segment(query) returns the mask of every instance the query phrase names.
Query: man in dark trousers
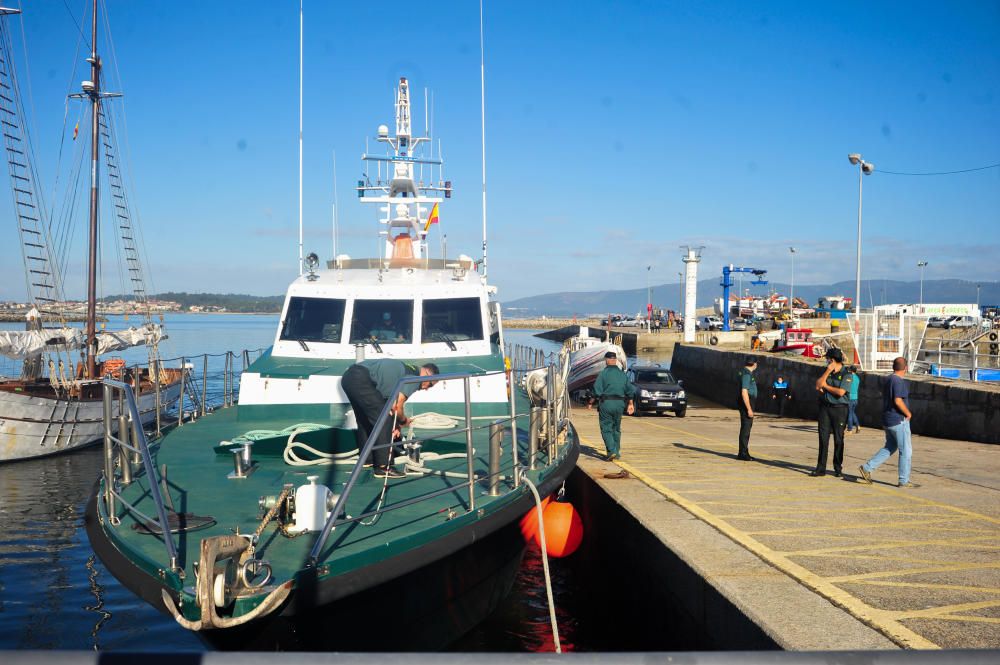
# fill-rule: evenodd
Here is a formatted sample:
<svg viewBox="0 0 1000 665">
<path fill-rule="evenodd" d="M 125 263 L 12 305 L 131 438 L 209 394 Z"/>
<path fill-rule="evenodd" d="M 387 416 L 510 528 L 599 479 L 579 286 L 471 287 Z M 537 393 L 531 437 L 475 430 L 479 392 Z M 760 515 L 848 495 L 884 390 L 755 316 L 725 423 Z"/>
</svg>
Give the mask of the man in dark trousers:
<svg viewBox="0 0 1000 665">
<path fill-rule="evenodd" d="M 871 485 L 871 473 L 895 452 L 899 451 L 898 470 L 898 488 L 917 488 L 918 484 L 910 482 L 911 458 L 912 451 L 910 423 L 912 416 L 908 402 L 908 387 L 904 377 L 907 371 L 907 360 L 903 357 L 897 357 L 893 362 L 893 374 L 888 378 L 883 386 L 883 423 L 885 434 L 885 444 L 875 455 L 859 468 L 862 479 Z"/>
<path fill-rule="evenodd" d="M 757 359 L 751 356 L 747 356 L 744 367 L 738 373 L 739 386 L 738 407 L 740 417 L 739 450 L 737 459 L 747 461 L 754 461 L 749 452 L 749 440 L 754 417 L 753 401 L 757 396 L 757 386 L 753 373 L 757 367 Z"/>
<path fill-rule="evenodd" d="M 417 376 L 430 377 L 440 373 L 436 365 L 428 363 L 418 369 L 399 360 L 386 358 L 366 360 L 351 366 L 343 375 L 341 385 L 353 409 L 357 422 L 357 439 L 360 452 L 369 437 L 380 414 L 390 399 L 397 384 L 404 376 Z M 418 384 L 409 383 L 402 386 L 391 409 L 389 418 L 377 437 L 372 454 L 375 478 L 402 478 L 406 475 L 391 465 L 389 448 L 393 437 L 397 435 L 400 427 L 406 425 L 409 421 L 404 412 L 405 401 L 416 391 L 426 389 L 434 385 L 435 381 L 429 379 Z"/>
<path fill-rule="evenodd" d="M 841 477 L 844 451 L 844 433 L 846 425 L 850 387 L 854 376 L 843 366 L 843 353 L 835 348 L 827 351 L 825 356 L 829 365 L 815 384 L 819 397 L 818 431 L 819 441 L 818 458 L 816 468 L 808 475 L 815 477 L 826 475 L 829 439 L 832 433 L 834 440 L 834 453 L 833 458 L 834 476 Z"/>
<path fill-rule="evenodd" d="M 618 366 L 618 358 L 616 352 L 610 351 L 605 354 L 606 366 L 597 377 L 593 390 L 594 397 L 589 401 L 588 408 L 592 408 L 594 401 L 599 399 L 599 420 L 601 432 L 607 451 L 607 460 L 612 461 L 620 458 L 621 426 L 622 414 L 627 411 L 629 415 L 634 413 L 634 400 L 635 389 L 624 372 Z"/>
</svg>

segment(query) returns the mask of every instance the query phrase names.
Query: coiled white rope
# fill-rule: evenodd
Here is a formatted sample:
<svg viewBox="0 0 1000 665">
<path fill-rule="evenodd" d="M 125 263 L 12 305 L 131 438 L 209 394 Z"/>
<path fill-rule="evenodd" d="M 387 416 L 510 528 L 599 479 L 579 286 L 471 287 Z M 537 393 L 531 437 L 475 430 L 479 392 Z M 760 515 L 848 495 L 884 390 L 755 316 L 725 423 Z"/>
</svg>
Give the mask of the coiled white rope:
<svg viewBox="0 0 1000 665">
<path fill-rule="evenodd" d="M 551 625 L 556 653 L 561 653 L 561 647 L 549 569 L 541 499 L 536 487 L 522 470 L 520 479 L 528 486 L 535 500 L 538 520 L 540 544 L 549 610 Z"/>
</svg>

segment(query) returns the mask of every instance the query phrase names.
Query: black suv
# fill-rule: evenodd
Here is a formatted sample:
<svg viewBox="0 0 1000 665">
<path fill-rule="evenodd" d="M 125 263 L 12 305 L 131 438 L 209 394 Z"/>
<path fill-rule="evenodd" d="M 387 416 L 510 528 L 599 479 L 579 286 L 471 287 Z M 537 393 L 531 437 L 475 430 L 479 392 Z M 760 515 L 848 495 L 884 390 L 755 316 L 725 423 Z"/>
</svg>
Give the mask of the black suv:
<svg viewBox="0 0 1000 665">
<path fill-rule="evenodd" d="M 633 383 L 636 392 L 635 403 L 636 409 L 634 415 L 638 416 L 645 412 L 655 412 L 659 414 L 671 411 L 678 417 L 686 416 L 687 400 L 685 392 L 680 381 L 676 380 L 668 370 L 658 365 L 642 365 L 632 367 L 628 373 L 629 380 Z"/>
</svg>

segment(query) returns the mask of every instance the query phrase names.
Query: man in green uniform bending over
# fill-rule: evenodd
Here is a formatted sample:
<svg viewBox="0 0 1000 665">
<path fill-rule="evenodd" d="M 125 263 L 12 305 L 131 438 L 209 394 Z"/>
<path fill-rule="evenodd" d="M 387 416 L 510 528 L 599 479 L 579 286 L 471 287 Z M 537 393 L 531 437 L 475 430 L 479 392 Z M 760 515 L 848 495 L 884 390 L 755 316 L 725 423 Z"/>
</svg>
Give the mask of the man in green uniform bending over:
<svg viewBox="0 0 1000 665">
<path fill-rule="evenodd" d="M 595 400 L 599 400 L 599 419 L 601 432 L 607 451 L 607 460 L 612 461 L 620 458 L 621 424 L 622 415 L 626 410 L 629 415 L 634 413 L 634 399 L 635 389 L 625 374 L 618 366 L 617 354 L 610 351 L 605 354 L 606 366 L 597 377 L 593 390 L 594 397 L 587 406 L 591 409 Z"/>
</svg>

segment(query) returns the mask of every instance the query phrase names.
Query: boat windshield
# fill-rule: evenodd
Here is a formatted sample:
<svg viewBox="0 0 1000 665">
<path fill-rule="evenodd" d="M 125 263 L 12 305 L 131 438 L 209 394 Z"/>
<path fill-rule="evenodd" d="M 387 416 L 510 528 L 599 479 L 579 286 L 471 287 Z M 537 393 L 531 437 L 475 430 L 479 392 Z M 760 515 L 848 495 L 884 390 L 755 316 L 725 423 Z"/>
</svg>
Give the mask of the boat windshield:
<svg viewBox="0 0 1000 665">
<path fill-rule="evenodd" d="M 483 328 L 479 298 L 469 298 L 435 299 L 423 301 L 422 339 L 425 342 L 447 342 L 477 340 L 483 340 Z"/>
<path fill-rule="evenodd" d="M 346 300 L 340 299 L 292 297 L 289 303 L 281 333 L 280 339 L 285 340 L 311 342 L 340 343 L 341 339 Z"/>
<path fill-rule="evenodd" d="M 351 343 L 377 342 L 381 344 L 388 343 L 412 343 L 413 300 L 355 300 L 350 339 Z"/>
</svg>

